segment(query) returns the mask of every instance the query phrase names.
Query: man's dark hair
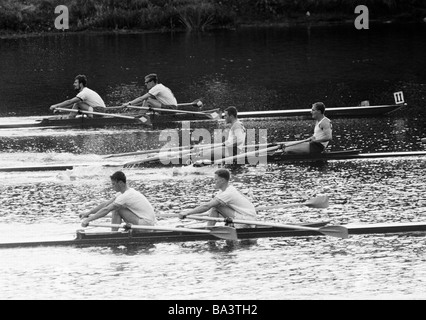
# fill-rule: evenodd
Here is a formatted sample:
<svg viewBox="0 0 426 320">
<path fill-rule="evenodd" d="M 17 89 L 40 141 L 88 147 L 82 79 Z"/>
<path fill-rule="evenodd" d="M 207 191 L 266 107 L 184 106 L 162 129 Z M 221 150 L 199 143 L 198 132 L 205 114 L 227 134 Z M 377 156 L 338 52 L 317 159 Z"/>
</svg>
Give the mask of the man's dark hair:
<svg viewBox="0 0 426 320">
<path fill-rule="evenodd" d="M 226 169 L 220 169 L 216 171 L 215 174 L 219 177 L 226 179 L 228 182 L 230 179 L 230 174 L 228 170 Z"/>
<path fill-rule="evenodd" d="M 82 85 L 86 87 L 87 85 L 87 77 L 84 75 L 78 75 L 75 77 L 76 78 L 74 79 L 79 81 L 79 83 L 84 84 Z"/>
<path fill-rule="evenodd" d="M 237 118 L 237 112 L 238 114 L 236 107 L 232 106 L 229 107 L 224 110 L 227 111 L 228 115 L 231 116 L 235 116 L 233 117 Z"/>
<path fill-rule="evenodd" d="M 153 73 L 154 74 L 149 74 L 145 76 L 145 81 L 155 81 L 153 82 L 158 83 L 158 78 L 157 74 Z"/>
<path fill-rule="evenodd" d="M 317 102 L 313 104 L 314 107 L 323 114 L 325 113 L 325 106 L 323 102 Z"/>
<path fill-rule="evenodd" d="M 126 177 L 124 173 L 120 171 L 115 172 L 112 176 L 111 174 L 110 179 L 118 182 L 121 181 L 125 183 L 126 183 Z"/>
</svg>

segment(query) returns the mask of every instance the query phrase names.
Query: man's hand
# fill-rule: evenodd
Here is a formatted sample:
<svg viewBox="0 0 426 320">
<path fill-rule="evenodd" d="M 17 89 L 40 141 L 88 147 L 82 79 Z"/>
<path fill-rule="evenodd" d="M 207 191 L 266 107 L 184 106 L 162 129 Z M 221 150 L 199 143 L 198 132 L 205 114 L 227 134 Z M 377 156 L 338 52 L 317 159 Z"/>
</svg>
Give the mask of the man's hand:
<svg viewBox="0 0 426 320">
<path fill-rule="evenodd" d="M 86 218 L 91 214 L 89 213 L 81 213 L 79 216 L 80 219 Z"/>
<path fill-rule="evenodd" d="M 189 213 L 182 212 L 184 213 L 179 213 L 179 219 L 185 219 L 188 214 Z"/>
<path fill-rule="evenodd" d="M 81 226 L 83 227 L 87 227 L 89 224 L 90 220 L 88 219 L 86 219 L 82 221 Z"/>
</svg>

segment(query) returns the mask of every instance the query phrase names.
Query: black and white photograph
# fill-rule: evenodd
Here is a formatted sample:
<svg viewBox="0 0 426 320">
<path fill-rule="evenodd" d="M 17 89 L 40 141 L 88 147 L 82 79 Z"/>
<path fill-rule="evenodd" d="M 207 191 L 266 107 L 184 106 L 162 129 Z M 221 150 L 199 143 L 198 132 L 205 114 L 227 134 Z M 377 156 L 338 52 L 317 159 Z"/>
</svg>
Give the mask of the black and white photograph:
<svg viewBox="0 0 426 320">
<path fill-rule="evenodd" d="M 243 316 L 263 318 L 283 311 L 279 303 L 285 300 L 426 300 L 426 1 L 417 0 L 0 0 L 0 300 L 140 300 L 166 318 L 213 318 Z"/>
</svg>

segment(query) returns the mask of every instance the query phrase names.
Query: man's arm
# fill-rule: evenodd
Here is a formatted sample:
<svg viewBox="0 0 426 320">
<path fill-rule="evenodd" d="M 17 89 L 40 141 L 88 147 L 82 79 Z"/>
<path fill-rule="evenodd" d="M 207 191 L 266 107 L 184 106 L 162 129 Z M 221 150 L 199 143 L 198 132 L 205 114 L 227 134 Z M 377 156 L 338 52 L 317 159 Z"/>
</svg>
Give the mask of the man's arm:
<svg viewBox="0 0 426 320">
<path fill-rule="evenodd" d="M 80 214 L 80 218 L 88 218 L 83 221 L 82 226 L 86 227 L 88 223 L 89 222 L 98 219 L 105 216 L 106 215 L 111 211 L 116 210 L 119 206 L 115 204 L 114 205 L 115 197 L 99 205 L 93 209 L 84 214 Z M 86 223 L 86 225 L 83 225 L 83 223 Z"/>
<path fill-rule="evenodd" d="M 66 100 L 60 103 L 53 105 L 50 106 L 50 110 L 53 110 L 57 108 L 63 108 L 73 104 L 78 103 L 82 101 L 80 98 L 76 97 L 73 98 L 68 100 Z"/>
<path fill-rule="evenodd" d="M 143 101 L 147 100 L 147 99 L 152 97 L 153 96 L 149 93 L 146 93 L 146 94 L 131 101 L 124 104 L 122 105 L 124 106 L 131 105 L 135 105 L 135 106 L 142 103 Z"/>
<path fill-rule="evenodd" d="M 179 218 L 182 219 L 183 219 L 188 215 L 198 214 L 203 213 L 211 209 L 212 208 L 219 206 L 221 204 L 220 201 L 215 198 L 210 201 L 209 202 L 196 207 L 196 208 L 189 210 L 179 214 Z"/>
</svg>

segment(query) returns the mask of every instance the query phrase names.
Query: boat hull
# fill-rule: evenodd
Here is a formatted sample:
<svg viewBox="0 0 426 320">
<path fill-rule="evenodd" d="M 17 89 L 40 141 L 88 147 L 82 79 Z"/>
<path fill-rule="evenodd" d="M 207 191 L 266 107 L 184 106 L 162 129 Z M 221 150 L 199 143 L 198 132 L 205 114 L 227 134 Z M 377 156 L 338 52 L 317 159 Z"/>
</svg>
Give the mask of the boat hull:
<svg viewBox="0 0 426 320">
<path fill-rule="evenodd" d="M 123 126 L 137 126 L 144 127 L 148 128 L 152 126 L 148 117 L 145 122 L 138 119 L 129 119 L 109 117 L 95 117 L 91 118 L 85 117 L 80 117 L 72 119 L 61 119 L 52 117 L 54 118 L 46 118 L 25 123 L 24 122 L 14 123 L 4 123 L 0 124 L 0 129 L 8 129 L 31 128 L 77 128 L 98 128 L 102 127 Z"/>
<path fill-rule="evenodd" d="M 162 231 L 135 233 L 131 231 L 121 232 L 84 233 L 84 231 L 79 231 L 75 240 L 54 241 L 32 242 L 0 243 L 0 249 L 12 248 L 35 247 L 58 246 L 88 247 L 97 246 L 131 246 L 148 244 L 163 243 L 187 242 L 192 241 L 214 241 L 221 240 L 213 236 L 202 233 L 189 233 L 170 231 Z M 406 223 L 387 223 L 365 224 L 348 224 L 342 226 L 348 229 L 348 235 L 387 234 L 414 233 L 422 233 L 426 232 L 426 222 L 408 222 Z M 324 234 L 314 230 L 295 230 L 286 228 L 264 227 L 251 228 L 237 229 L 237 233 L 239 240 L 266 238 L 291 237 L 324 236 Z M 302 225 L 315 228 L 325 226 L 328 222 L 319 222 L 315 223 L 308 223 Z"/>
<path fill-rule="evenodd" d="M 395 157 L 422 156 L 426 155 L 426 151 L 398 152 L 366 153 L 362 153 L 358 148 L 353 150 L 336 151 L 314 154 L 287 154 L 281 151 L 268 154 L 266 158 L 267 163 L 294 162 L 314 162 L 332 160 L 345 160 L 368 159 Z M 139 166 L 166 166 L 187 165 L 188 163 L 192 163 L 197 167 L 209 165 L 213 163 L 214 159 L 206 159 L 192 158 L 188 155 L 184 157 L 169 159 L 168 163 L 166 159 L 149 161 L 145 161 Z M 252 158 L 247 158 L 228 164 L 256 165 L 260 162 L 266 159 Z M 129 167 L 138 166 L 138 164 L 132 163 Z"/>
<path fill-rule="evenodd" d="M 326 108 L 326 115 L 333 118 L 344 117 L 352 117 L 350 118 L 373 116 L 379 116 L 388 115 L 400 109 L 406 105 L 405 103 L 403 104 L 384 105 L 368 106 L 339 107 Z M 281 117 L 287 117 L 291 118 L 295 117 L 299 118 L 310 119 L 312 118 L 311 109 L 291 109 L 289 110 L 271 110 L 259 111 L 239 112 L 238 115 L 239 118 L 258 118 Z"/>
<path fill-rule="evenodd" d="M 128 246 L 145 244 L 162 243 L 166 242 L 168 243 L 181 242 L 200 241 L 219 240 L 216 236 L 203 233 L 191 233 L 171 231 L 135 232 L 131 230 L 123 232 L 91 232 L 87 233 L 83 231 L 78 231 L 76 238 L 72 240 L 54 241 L 32 242 L 0 243 L 0 248 L 14 248 L 48 246 L 75 246 L 79 247 L 98 246 Z M 249 228 L 237 229 L 237 235 L 240 240 L 270 237 L 289 236 L 294 236 L 303 235 L 303 231 L 285 228 L 277 228 L 260 227 L 256 228 Z M 329 222 L 315 222 L 302 224 L 303 226 L 314 227 L 320 227 L 324 226 Z M 315 232 L 309 235 L 315 235 Z"/>
</svg>

